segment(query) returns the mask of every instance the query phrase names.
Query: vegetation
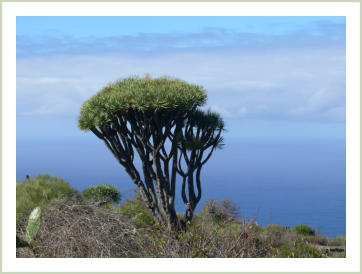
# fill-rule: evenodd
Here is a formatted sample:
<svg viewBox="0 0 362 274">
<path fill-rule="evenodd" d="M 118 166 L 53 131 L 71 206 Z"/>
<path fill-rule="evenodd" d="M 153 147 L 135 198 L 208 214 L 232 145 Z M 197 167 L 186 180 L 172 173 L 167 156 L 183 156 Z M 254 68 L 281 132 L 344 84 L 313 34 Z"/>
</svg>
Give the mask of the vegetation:
<svg viewBox="0 0 362 274">
<path fill-rule="evenodd" d="M 89 130 L 102 140 L 118 161 L 125 169 L 134 183 L 139 189 L 139 193 L 150 212 L 160 225 L 166 224 L 168 229 L 179 229 L 180 223 L 174 205 L 177 175 L 182 178 L 181 196 L 186 208 L 183 225 L 192 220 L 195 209 L 201 198 L 201 169 L 210 158 L 215 149 L 222 146 L 222 133 L 224 129 L 224 123 L 218 113 L 206 112 L 198 108 L 206 102 L 206 92 L 201 86 L 190 84 L 180 80 L 166 77 L 153 79 L 149 77 L 144 78 L 132 77 L 115 82 L 105 87 L 82 105 L 78 125 L 81 130 Z M 135 152 L 142 161 L 142 171 L 137 170 L 134 164 Z"/>
<path fill-rule="evenodd" d="M 41 211 L 40 207 L 36 207 L 31 213 L 29 217 L 28 224 L 26 228 L 26 232 L 25 239 L 27 243 L 32 244 L 39 230 L 41 218 Z"/>
<path fill-rule="evenodd" d="M 51 203 L 51 202 L 61 198 L 73 195 L 75 192 L 66 181 L 57 177 L 45 174 L 41 174 L 33 178 L 26 179 L 25 181 L 21 181 L 17 182 L 16 187 L 16 216 L 17 224 L 20 222 L 26 222 L 27 218 L 28 218 L 30 213 L 34 208 L 39 206 L 42 207 Z"/>
<path fill-rule="evenodd" d="M 293 228 L 293 230 L 297 233 L 303 235 L 315 235 L 315 232 L 310 226 L 306 225 L 298 225 Z"/>
<path fill-rule="evenodd" d="M 216 201 L 212 199 L 206 203 L 199 213 L 195 215 L 192 223 L 188 223 L 185 230 L 168 230 L 166 224 L 159 224 L 152 215 L 138 191 L 134 197 L 118 205 L 106 204 L 100 204 L 96 200 L 74 195 L 72 188 L 68 195 L 56 199 L 52 199 L 45 203 L 40 199 L 43 204 L 40 218 L 40 210 L 36 209 L 30 218 L 28 222 L 20 222 L 17 226 L 17 257 L 39 257 L 50 258 L 54 257 L 71 258 L 125 257 L 144 258 L 209 258 L 268 258 L 272 257 L 281 258 L 288 257 L 292 258 L 341 257 L 346 257 L 345 249 L 346 241 L 344 236 L 333 238 L 328 238 L 318 234 L 305 233 L 306 229 L 293 228 L 277 225 L 259 226 L 255 221 L 239 217 L 237 207 L 229 200 Z M 42 193 L 42 188 L 47 189 L 50 184 L 43 184 L 36 190 Z M 24 199 L 19 199 L 18 203 L 22 203 Z M 50 181 L 55 177 L 48 176 Z M 179 214 L 179 218 L 183 218 L 183 214 Z"/>
<path fill-rule="evenodd" d="M 335 238 L 329 239 L 328 238 L 327 244 L 331 246 L 345 246 L 346 244 L 346 236 L 342 235 L 336 237 Z"/>
<path fill-rule="evenodd" d="M 120 202 L 121 198 L 120 192 L 117 188 L 107 184 L 101 184 L 103 185 L 92 186 L 88 187 L 82 191 L 82 196 L 84 199 L 88 199 L 93 200 L 97 202 L 110 203 L 112 202 L 116 203 Z"/>
<path fill-rule="evenodd" d="M 211 200 L 207 201 L 205 205 L 201 210 L 198 215 L 202 217 L 207 218 L 216 223 L 222 223 L 226 221 L 235 221 L 238 219 L 239 213 L 239 209 L 241 209 L 229 200 L 222 200 L 219 202 L 215 200 Z"/>
<path fill-rule="evenodd" d="M 155 225 L 156 221 L 149 211 L 141 197 L 141 196 L 137 190 L 135 193 L 135 197 L 136 198 L 127 200 L 125 203 L 121 204 L 119 208 L 117 209 L 122 216 L 132 221 L 135 226 L 139 228 L 151 227 Z"/>
</svg>

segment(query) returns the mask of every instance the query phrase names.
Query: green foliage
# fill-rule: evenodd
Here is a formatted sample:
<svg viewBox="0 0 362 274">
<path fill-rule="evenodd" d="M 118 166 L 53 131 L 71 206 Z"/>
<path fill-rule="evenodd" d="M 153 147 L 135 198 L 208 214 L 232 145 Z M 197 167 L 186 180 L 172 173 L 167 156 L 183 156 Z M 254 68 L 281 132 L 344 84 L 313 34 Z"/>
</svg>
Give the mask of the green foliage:
<svg viewBox="0 0 362 274">
<path fill-rule="evenodd" d="M 211 220 L 216 223 L 222 223 L 230 221 L 235 221 L 237 220 L 239 216 L 239 212 L 240 208 L 231 201 L 226 199 L 224 200 L 218 201 L 212 199 L 208 201 L 207 201 L 204 206 L 200 211 L 197 216 L 209 218 Z"/>
<path fill-rule="evenodd" d="M 298 225 L 294 227 L 293 230 L 295 232 L 298 234 L 303 235 L 315 235 L 315 232 L 310 226 L 306 225 Z"/>
<path fill-rule="evenodd" d="M 209 111 L 205 112 L 198 109 L 189 114 L 187 126 L 196 130 L 213 131 L 225 130 L 224 127 L 224 122 L 220 115 L 217 113 Z M 182 144 L 187 150 L 200 149 L 204 150 L 212 146 L 221 149 L 223 146 L 223 137 L 220 135 L 215 135 L 203 140 L 195 138 L 194 132 L 189 130 L 189 134 L 185 134 L 185 136 L 179 135 L 176 137 L 178 141 L 182 143 Z"/>
<path fill-rule="evenodd" d="M 289 232 L 290 230 L 290 228 L 286 226 L 279 225 L 273 224 L 269 224 L 271 225 L 264 226 L 262 229 L 262 233 L 266 235 L 271 234 L 281 235 L 282 233 Z"/>
<path fill-rule="evenodd" d="M 291 231 L 290 227 L 286 226 L 279 225 L 273 224 L 271 224 L 266 226 L 262 227 L 261 232 L 261 236 L 262 234 L 263 238 L 267 239 L 269 242 L 273 247 L 277 247 L 295 240 L 299 237 L 297 235 Z"/>
<path fill-rule="evenodd" d="M 310 237 L 309 241 L 319 245 L 324 246 L 328 245 L 328 240 L 325 236 L 318 234 L 319 235 L 310 236 Z"/>
<path fill-rule="evenodd" d="M 82 191 L 82 196 L 84 199 L 97 201 L 98 202 L 104 202 L 108 203 L 113 202 L 117 203 L 121 200 L 121 196 L 120 192 L 117 188 L 107 184 L 101 184 L 103 185 L 92 186 L 88 187 Z"/>
<path fill-rule="evenodd" d="M 236 223 L 220 224 L 215 223 L 210 220 L 204 220 L 200 222 L 194 221 L 186 226 L 186 230 L 174 231 L 165 231 L 161 229 L 155 229 L 151 231 L 147 231 L 140 235 L 140 241 L 144 247 L 142 250 L 142 257 L 170 257 L 193 258 L 223 258 L 258 257 L 265 257 L 270 249 L 264 242 L 259 239 L 257 235 L 248 230 L 248 228 Z M 198 217 L 196 220 L 200 220 Z"/>
<path fill-rule="evenodd" d="M 210 110 L 206 112 L 199 110 L 193 111 L 189 118 L 189 123 L 196 126 L 201 129 L 214 129 L 214 130 L 222 128 L 223 130 L 224 126 L 224 122 L 220 115 L 220 114 L 210 111 Z"/>
<path fill-rule="evenodd" d="M 31 213 L 29 217 L 28 224 L 26 228 L 26 232 L 25 239 L 29 244 L 32 244 L 39 230 L 41 219 L 41 209 L 40 207 L 36 207 Z"/>
<path fill-rule="evenodd" d="M 334 238 L 328 240 L 328 245 L 333 246 L 345 246 L 346 244 L 346 236 L 342 235 L 338 236 Z"/>
<path fill-rule="evenodd" d="M 120 205 L 119 210 L 120 214 L 125 217 L 131 219 L 134 224 L 139 228 L 140 227 L 151 227 L 155 225 L 156 223 L 155 219 L 153 218 L 144 202 L 140 196 L 138 192 L 136 192 L 135 197 L 134 199 L 131 199 Z"/>
<path fill-rule="evenodd" d="M 194 107 L 204 104 L 206 100 L 206 93 L 201 86 L 193 85 L 180 80 L 166 77 L 152 79 L 146 78 L 131 77 L 123 79 L 109 85 L 101 90 L 82 105 L 78 122 L 79 129 L 87 130 L 95 126 L 101 126 L 111 121 L 115 113 L 120 112 L 126 113 L 131 110 L 144 112 L 161 111 L 188 110 Z"/>
<path fill-rule="evenodd" d="M 16 209 L 17 223 L 21 220 L 28 216 L 33 209 L 38 206 L 42 207 L 48 204 L 53 201 L 57 200 L 61 198 L 73 195 L 76 191 L 70 187 L 69 183 L 58 177 L 52 176 L 46 174 L 44 175 L 39 175 L 33 178 L 29 178 L 28 180 L 22 181 L 17 182 L 16 187 Z"/>
<path fill-rule="evenodd" d="M 282 246 L 281 247 L 276 249 L 278 254 L 277 256 L 279 257 L 288 258 L 316 258 L 327 257 L 322 252 L 303 241 L 294 241 L 296 242 L 291 242 Z"/>
</svg>

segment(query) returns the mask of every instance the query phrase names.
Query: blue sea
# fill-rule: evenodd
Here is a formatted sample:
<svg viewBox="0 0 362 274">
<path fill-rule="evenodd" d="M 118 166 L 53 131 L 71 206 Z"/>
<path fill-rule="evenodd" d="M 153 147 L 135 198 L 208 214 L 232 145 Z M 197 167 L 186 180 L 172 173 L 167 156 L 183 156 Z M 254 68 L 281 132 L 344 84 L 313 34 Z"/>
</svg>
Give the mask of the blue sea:
<svg viewBox="0 0 362 274">
<path fill-rule="evenodd" d="M 308 224 L 324 235 L 331 237 L 346 234 L 346 159 L 345 140 L 276 139 L 248 139 L 226 138 L 224 149 L 216 151 L 203 169 L 202 176 L 203 196 L 198 208 L 199 210 L 208 199 L 229 199 L 239 206 L 241 215 L 251 219 L 255 217 L 259 225 L 266 225 L 271 223 L 294 227 L 298 224 Z M 105 183 L 113 185 L 119 188 L 124 199 L 132 197 L 135 187 L 129 177 L 100 140 L 90 134 L 83 138 L 23 139 L 17 137 L 17 180 L 24 180 L 27 174 L 34 176 L 46 173 L 63 178 L 80 191 L 90 185 Z M 176 200 L 177 211 L 185 211 L 179 194 Z"/>
</svg>

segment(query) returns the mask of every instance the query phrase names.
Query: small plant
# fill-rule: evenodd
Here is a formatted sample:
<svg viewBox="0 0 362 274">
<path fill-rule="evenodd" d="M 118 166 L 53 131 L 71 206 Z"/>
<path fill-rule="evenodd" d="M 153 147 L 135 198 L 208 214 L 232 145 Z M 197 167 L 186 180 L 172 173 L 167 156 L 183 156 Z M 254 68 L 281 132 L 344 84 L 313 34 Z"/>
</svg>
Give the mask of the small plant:
<svg viewBox="0 0 362 274">
<path fill-rule="evenodd" d="M 36 207 L 31 213 L 29 217 L 28 224 L 26 228 L 26 232 L 25 239 L 28 244 L 33 244 L 35 238 L 39 230 L 41 219 L 41 209 L 40 207 Z"/>
<path fill-rule="evenodd" d="M 83 190 L 82 195 L 82 197 L 88 200 L 93 200 L 97 202 L 102 202 L 109 203 L 113 202 L 117 203 L 121 200 L 121 196 L 120 192 L 117 188 L 107 184 L 101 184 L 103 185 L 91 186 Z"/>
<path fill-rule="evenodd" d="M 313 235 L 311 236 L 315 235 L 315 230 L 313 230 L 310 226 L 306 225 L 298 225 L 294 227 L 293 230 L 295 232 L 298 234 L 307 236 L 308 235 Z"/>
</svg>

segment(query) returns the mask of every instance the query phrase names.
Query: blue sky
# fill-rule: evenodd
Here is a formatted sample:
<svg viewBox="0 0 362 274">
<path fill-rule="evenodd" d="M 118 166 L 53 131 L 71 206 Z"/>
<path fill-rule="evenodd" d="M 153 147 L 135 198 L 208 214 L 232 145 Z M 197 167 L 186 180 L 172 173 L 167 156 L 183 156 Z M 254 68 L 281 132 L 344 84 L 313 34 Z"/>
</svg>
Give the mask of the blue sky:
<svg viewBox="0 0 362 274">
<path fill-rule="evenodd" d="M 225 119 L 229 137 L 302 138 L 345 138 L 345 72 L 345 17 L 17 17 L 17 135 L 22 138 L 39 137 L 84 137 L 75 125 L 81 104 L 106 84 L 119 78 L 149 73 L 154 77 L 167 75 L 202 85 L 208 90 L 208 102 L 205 107 L 220 112 Z"/>
<path fill-rule="evenodd" d="M 209 28 L 216 28 L 234 30 L 240 32 L 272 35 L 277 34 L 285 34 L 303 30 L 313 33 L 317 33 L 317 29 L 324 25 L 331 25 L 342 27 L 345 25 L 345 17 L 331 17 L 327 16 L 321 17 L 286 16 L 282 17 L 248 16 L 241 17 L 237 16 L 228 16 L 212 17 L 208 16 L 198 17 L 175 17 L 161 16 L 145 17 L 135 16 L 127 17 L 101 16 L 97 17 L 79 16 L 70 17 L 56 16 L 49 17 L 45 16 L 22 16 L 17 18 L 17 35 L 45 36 L 50 35 L 66 35 L 90 37 L 90 36 L 101 37 L 124 35 L 134 35 L 138 33 L 166 33 L 166 34 L 178 32 L 189 33 L 197 33 Z M 320 31 L 323 32 L 329 31 L 326 29 Z"/>
</svg>

